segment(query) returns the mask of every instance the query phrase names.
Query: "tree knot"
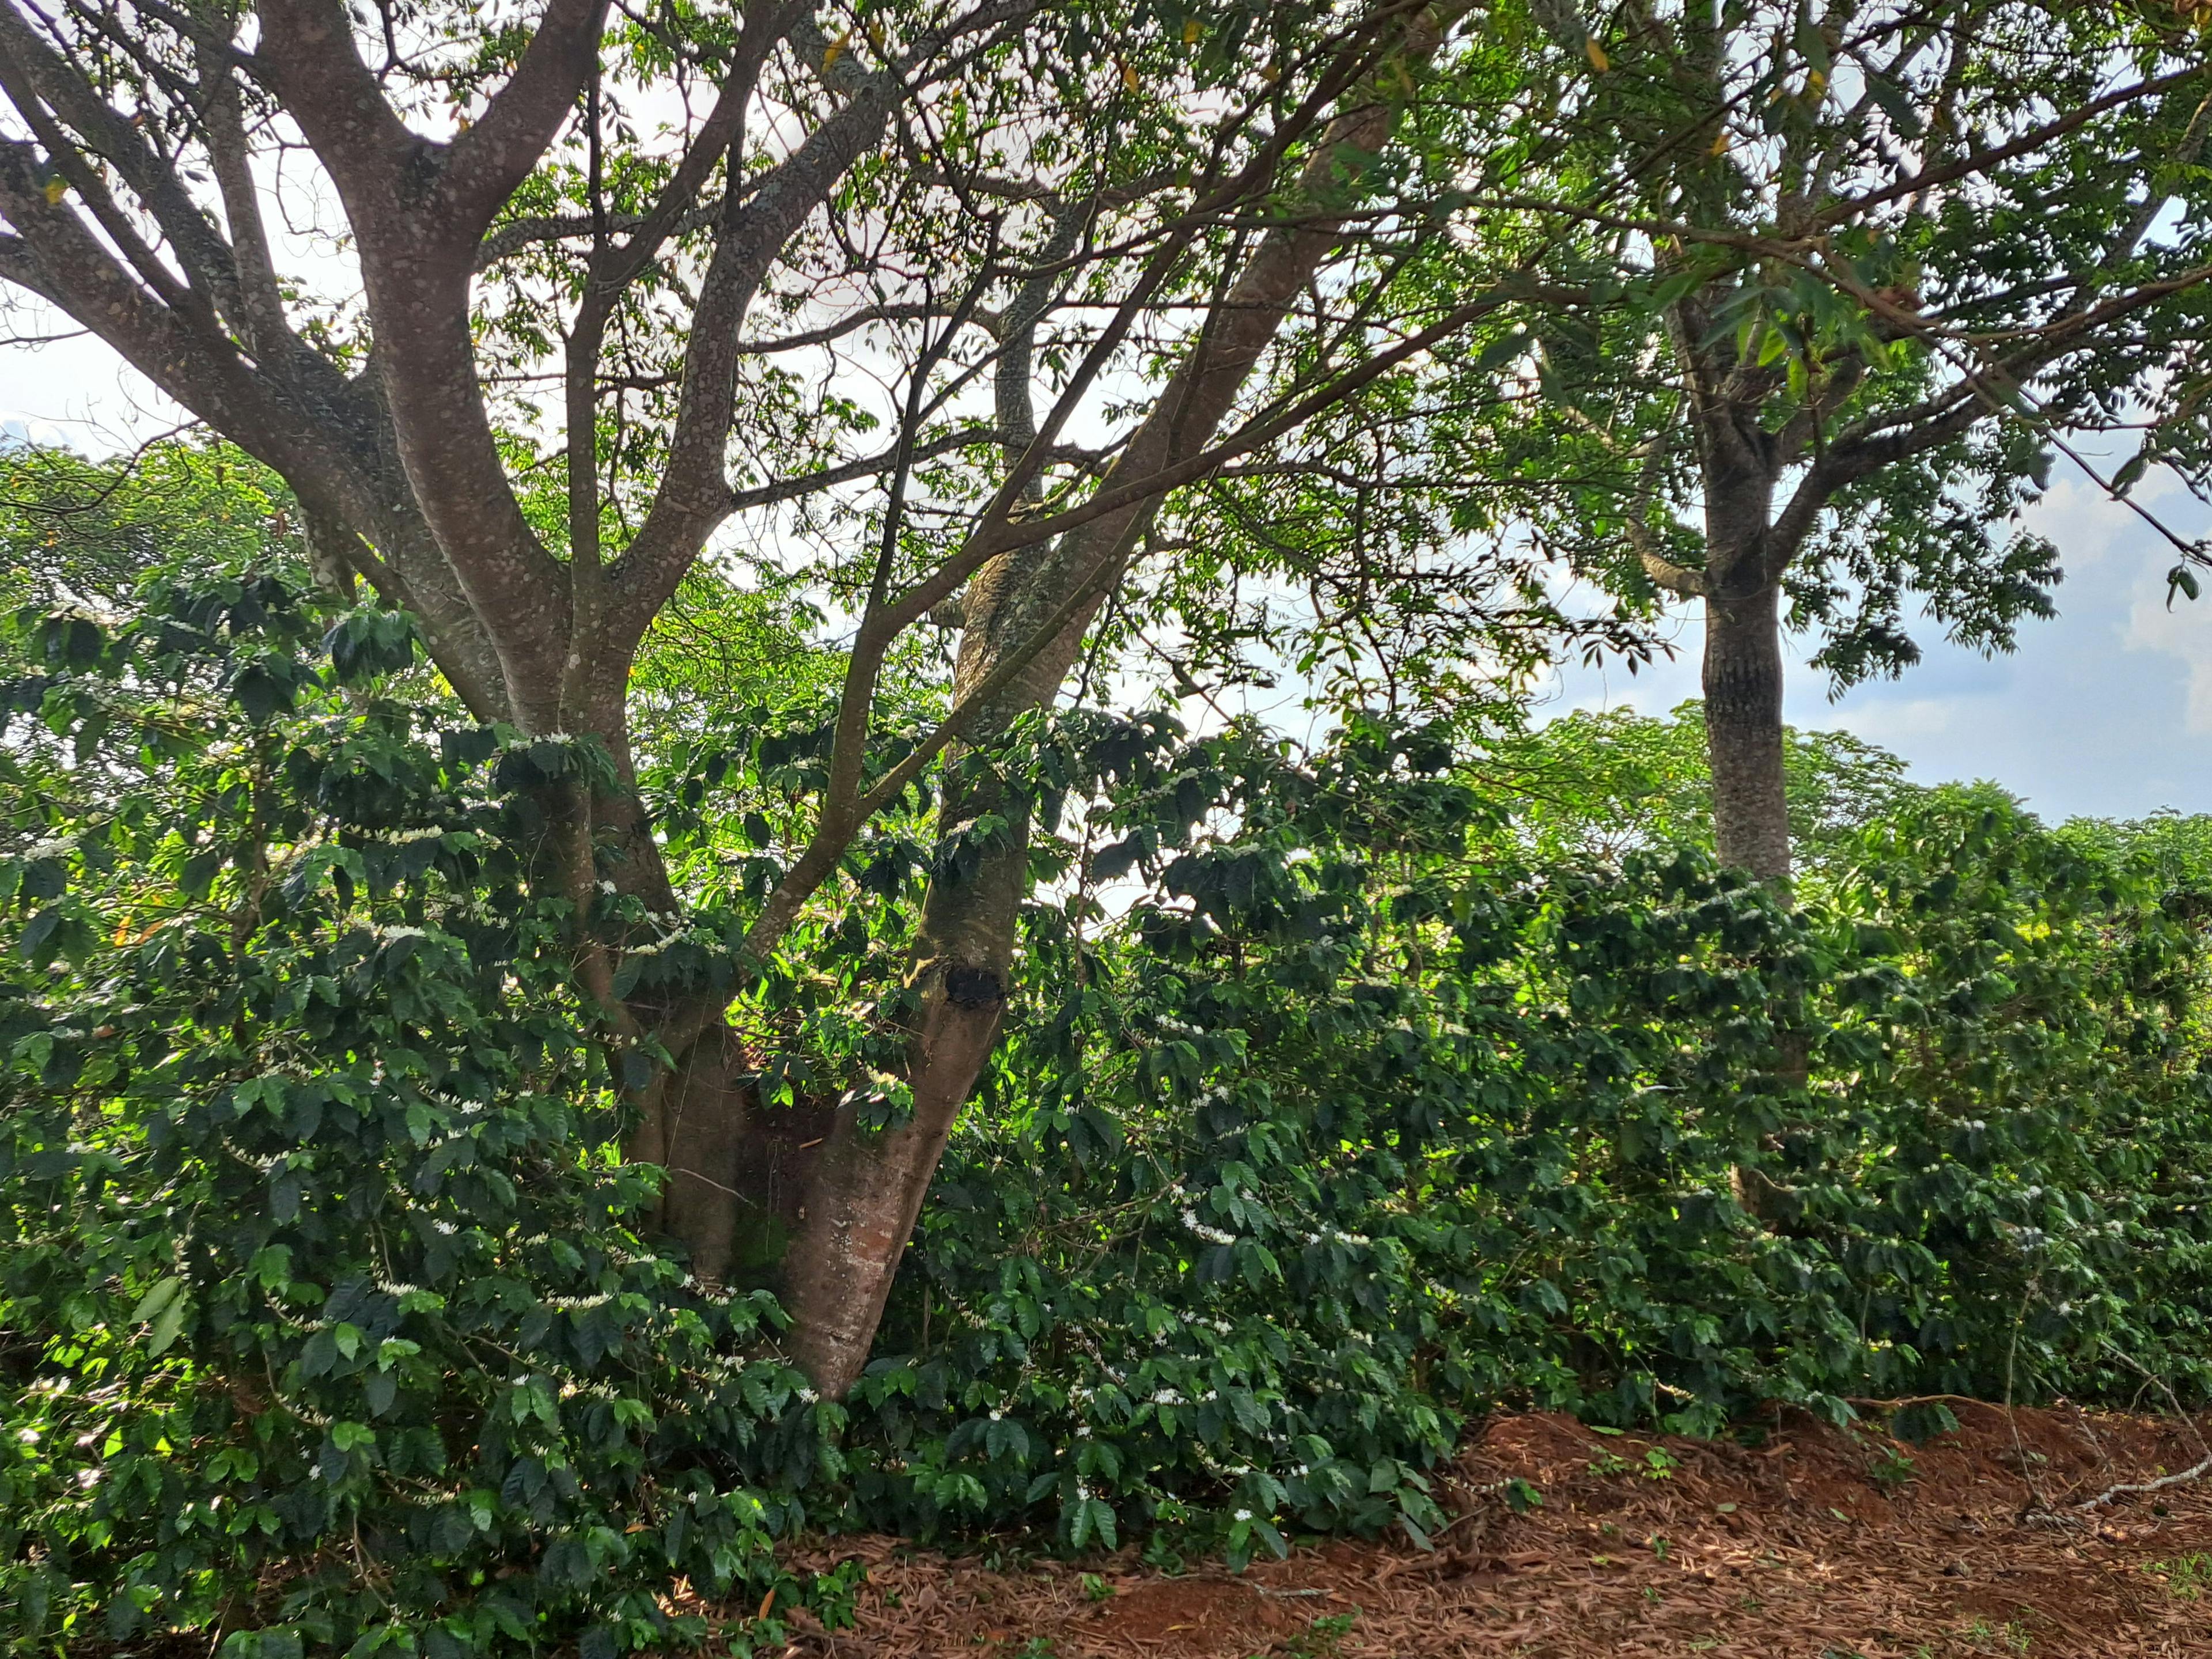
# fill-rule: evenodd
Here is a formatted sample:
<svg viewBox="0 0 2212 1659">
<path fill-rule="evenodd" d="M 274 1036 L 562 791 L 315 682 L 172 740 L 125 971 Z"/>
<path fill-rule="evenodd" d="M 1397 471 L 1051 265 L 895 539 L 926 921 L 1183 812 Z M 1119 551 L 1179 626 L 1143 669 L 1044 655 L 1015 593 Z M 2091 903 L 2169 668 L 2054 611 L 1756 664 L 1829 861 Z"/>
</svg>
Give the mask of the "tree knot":
<svg viewBox="0 0 2212 1659">
<path fill-rule="evenodd" d="M 945 969 L 943 982 L 947 1000 L 956 1006 L 966 1009 L 988 1008 L 1005 1003 L 1007 990 L 1000 975 L 991 969 L 955 964 Z"/>
</svg>

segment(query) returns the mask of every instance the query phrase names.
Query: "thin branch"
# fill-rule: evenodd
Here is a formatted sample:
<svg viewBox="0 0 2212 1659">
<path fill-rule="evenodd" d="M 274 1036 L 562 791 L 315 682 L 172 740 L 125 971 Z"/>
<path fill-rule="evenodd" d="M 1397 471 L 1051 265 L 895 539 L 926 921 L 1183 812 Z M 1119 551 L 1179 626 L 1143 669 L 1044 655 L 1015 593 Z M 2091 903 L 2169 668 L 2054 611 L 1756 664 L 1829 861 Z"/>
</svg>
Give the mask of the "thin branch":
<svg viewBox="0 0 2212 1659">
<path fill-rule="evenodd" d="M 2194 66 L 2116 90 L 2001 145 L 1972 153 L 1949 163 L 1930 167 L 1878 190 L 1838 202 L 1817 216 L 1815 223 L 1825 226 L 1840 224 L 1871 208 L 1987 170 L 1990 167 L 2028 154 L 2055 139 L 2064 137 L 2112 110 L 2181 85 L 2206 73 L 2203 66 Z"/>
<path fill-rule="evenodd" d="M 729 504 L 733 513 L 781 503 L 837 485 L 878 475 L 897 465 L 903 446 L 896 444 L 890 449 L 832 466 L 790 476 L 750 489 L 732 491 Z M 920 461 L 999 440 L 1000 433 L 994 427 L 964 428 L 915 443 L 906 453 L 909 461 Z"/>
<path fill-rule="evenodd" d="M 1225 439 L 1189 457 L 1127 480 L 1113 480 L 1079 506 L 1042 517 L 982 523 L 960 552 L 885 608 L 884 623 L 902 628 L 945 598 L 981 565 L 1007 552 L 1038 544 L 1204 477 L 1227 460 L 1250 453 L 1424 353 L 1489 313 L 1514 303 L 1573 303 L 1583 297 L 1583 290 L 1516 282 L 1480 299 L 1454 307 L 1434 323 L 1303 396 L 1279 402 Z"/>
<path fill-rule="evenodd" d="M 851 97 L 765 178 L 741 205 L 732 198 L 726 202 L 723 225 L 693 313 L 681 397 L 659 485 L 631 547 L 610 574 L 608 649 L 620 651 L 641 635 L 728 510 L 731 495 L 723 474 L 723 453 L 734 412 L 739 325 L 761 283 L 788 240 L 882 131 L 903 86 L 896 74 L 870 75 Z"/>
<path fill-rule="evenodd" d="M 192 201 L 169 162 L 156 153 L 143 134 L 103 99 L 80 68 L 66 60 L 27 25 L 10 0 L 0 0 L 0 68 L 5 69 L 9 96 L 27 121 L 34 120 L 40 99 L 88 141 L 94 151 L 113 167 L 148 210 L 192 281 L 218 306 L 234 301 L 233 252 Z"/>
<path fill-rule="evenodd" d="M 480 275 L 502 260 L 534 246 L 591 236 L 594 228 L 592 215 L 525 216 L 502 222 L 487 232 L 478 245 L 475 268 Z M 696 209 L 680 216 L 669 234 L 678 235 L 690 234 L 713 224 L 716 210 Z M 647 222 L 644 214 L 607 215 L 606 228 L 613 232 L 633 233 Z"/>
<path fill-rule="evenodd" d="M 2077 1511 L 2087 1511 L 2111 1503 L 2124 1496 L 2148 1494 L 2212 1476 L 2212 1455 L 2209 1455 L 2197 1464 L 2185 1470 L 2147 1481 L 2117 1484 L 2095 1496 L 2071 1506 Z"/>
</svg>

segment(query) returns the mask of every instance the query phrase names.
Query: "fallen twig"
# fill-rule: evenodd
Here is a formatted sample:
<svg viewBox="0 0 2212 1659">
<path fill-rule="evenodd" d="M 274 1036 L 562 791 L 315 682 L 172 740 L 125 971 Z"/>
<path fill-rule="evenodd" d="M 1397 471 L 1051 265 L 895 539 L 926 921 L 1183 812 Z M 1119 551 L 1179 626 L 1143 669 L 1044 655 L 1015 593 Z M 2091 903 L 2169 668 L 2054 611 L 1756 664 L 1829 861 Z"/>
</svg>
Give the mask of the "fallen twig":
<svg viewBox="0 0 2212 1659">
<path fill-rule="evenodd" d="M 2162 1490 L 2212 1475 L 2212 1455 L 2208 1455 L 2203 1460 L 2189 1469 L 2147 1481 L 2120 1483 L 2091 1498 L 2072 1506 L 2076 1511 L 2085 1511 L 2101 1506 L 2124 1496 L 2138 1495 Z"/>
<path fill-rule="evenodd" d="M 2205 1457 L 2190 1469 L 2146 1482 L 2118 1484 L 2092 1498 L 2074 1506 L 2078 1512 L 2100 1507 L 2121 1496 L 2136 1495 L 2169 1488 L 2212 1474 L 2212 1443 L 2209 1443 L 2195 1421 L 2183 1407 L 2166 1378 L 2154 1373 L 2107 1338 L 2103 1344 L 2108 1352 L 2163 1391 L 2176 1418 L 2195 1437 Z"/>
</svg>

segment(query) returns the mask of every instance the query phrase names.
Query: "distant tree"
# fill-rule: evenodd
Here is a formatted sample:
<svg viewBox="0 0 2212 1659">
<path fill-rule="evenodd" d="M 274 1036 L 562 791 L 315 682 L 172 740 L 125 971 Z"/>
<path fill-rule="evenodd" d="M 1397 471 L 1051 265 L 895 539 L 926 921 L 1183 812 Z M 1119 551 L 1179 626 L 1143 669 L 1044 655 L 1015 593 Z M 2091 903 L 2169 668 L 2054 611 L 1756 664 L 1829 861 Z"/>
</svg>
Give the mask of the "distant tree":
<svg viewBox="0 0 2212 1659">
<path fill-rule="evenodd" d="M 1614 861 L 1633 850 L 1685 843 L 1711 848 L 1714 836 L 1713 794 L 1702 707 L 1686 701 L 1662 720 L 1622 709 L 1597 713 L 1577 711 L 1525 734 L 1492 742 L 1472 767 L 1481 789 L 1506 812 L 1506 831 L 1546 860 L 1593 855 Z M 1793 843 L 1816 857 L 1844 842 L 1868 823 L 1896 808 L 1909 786 L 1899 757 L 1846 732 L 1784 728 L 1784 765 Z"/>
<path fill-rule="evenodd" d="M 1632 5 L 1588 28 L 1567 3 L 1537 8 L 1555 39 L 1590 66 L 1566 120 L 1578 167 L 1619 183 L 1615 204 L 1560 230 L 1543 264 L 1557 276 L 1644 265 L 1647 302 L 1563 317 L 1542 337 L 1526 416 L 1503 436 L 1547 492 L 1541 532 L 1575 564 L 1626 593 L 1693 599 L 1705 617 L 1703 689 L 1718 849 L 1724 860 L 1781 883 L 1791 870 L 1780 634 L 1790 624 L 1817 630 L 1816 663 L 1841 686 L 1916 660 L 1906 609 L 1917 602 L 1955 640 L 1986 650 L 2010 648 L 2022 618 L 2051 615 L 2059 550 L 2018 523 L 2059 458 L 2146 428 L 2137 453 L 2104 483 L 2123 494 L 2151 462 L 2168 459 L 2201 477 L 2211 201 L 2212 86 L 2193 14 L 2157 7 L 2103 9 L 1985 0 L 1931 9 L 1863 0 L 1808 6 L 1697 0 L 1683 7 Z M 2183 547 L 2172 580 L 2193 593 L 2199 550 Z"/>
<path fill-rule="evenodd" d="M 296 512 L 281 480 L 228 444 L 167 441 L 128 456 L 94 461 L 58 447 L 23 443 L 0 447 L 0 610 L 87 608 L 113 613 L 131 606 L 137 587 L 155 571 L 191 567 L 204 574 L 284 568 L 304 579 L 307 563 Z"/>
</svg>

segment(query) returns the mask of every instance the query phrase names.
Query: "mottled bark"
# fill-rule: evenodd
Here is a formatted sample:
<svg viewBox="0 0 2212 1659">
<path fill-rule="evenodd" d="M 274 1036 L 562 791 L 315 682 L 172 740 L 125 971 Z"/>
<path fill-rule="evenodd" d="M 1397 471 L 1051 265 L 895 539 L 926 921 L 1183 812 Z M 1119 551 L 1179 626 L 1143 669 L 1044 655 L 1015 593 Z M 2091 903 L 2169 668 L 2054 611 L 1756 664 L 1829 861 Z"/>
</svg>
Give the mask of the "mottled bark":
<svg viewBox="0 0 2212 1659">
<path fill-rule="evenodd" d="M 793 1320 L 787 1340 L 792 1357 L 833 1397 L 848 1390 L 866 1363 L 896 1271 L 955 1121 L 995 1042 L 1008 988 L 1008 973 L 939 960 L 929 965 L 919 985 L 922 1004 L 912 1043 L 912 1117 L 898 1127 L 874 1132 L 861 1125 L 854 1105 L 840 1107 L 813 1170 L 782 1269 L 785 1304 Z"/>
<path fill-rule="evenodd" d="M 817 1153 L 833 1128 L 836 1108 L 826 1102 L 804 1100 L 787 1105 L 765 1103 L 757 1085 L 757 1057 L 749 1054 L 738 1034 L 717 1021 L 678 1060 L 654 1112 L 630 1150 L 637 1161 L 659 1163 L 667 1170 L 657 1220 L 665 1231 L 684 1241 L 693 1272 L 701 1282 L 730 1289 L 775 1285 L 788 1238 L 805 1214 Z"/>
<path fill-rule="evenodd" d="M 1780 645 L 1778 586 L 1768 582 L 1747 594 L 1707 597 L 1703 690 L 1713 795 L 1716 849 L 1722 861 L 1775 884 L 1787 885 L 1791 873 L 1790 839 L 1784 781 L 1783 714 L 1784 672 Z"/>
</svg>

